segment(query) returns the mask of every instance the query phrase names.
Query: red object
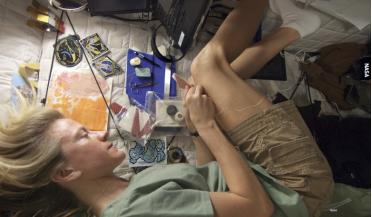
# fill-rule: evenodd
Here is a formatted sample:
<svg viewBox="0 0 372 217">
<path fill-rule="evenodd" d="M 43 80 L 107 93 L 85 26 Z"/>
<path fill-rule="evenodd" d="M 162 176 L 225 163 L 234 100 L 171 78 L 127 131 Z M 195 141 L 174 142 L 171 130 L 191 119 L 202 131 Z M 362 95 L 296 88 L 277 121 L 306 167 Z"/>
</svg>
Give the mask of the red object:
<svg viewBox="0 0 372 217">
<path fill-rule="evenodd" d="M 139 138 L 141 133 L 140 128 L 139 110 L 137 108 L 135 114 L 135 116 L 134 117 L 131 131 L 132 135 L 138 138 Z"/>
<path fill-rule="evenodd" d="M 116 102 L 112 102 L 114 103 L 111 103 L 110 108 L 111 106 L 112 111 L 116 114 L 118 114 L 121 110 L 123 107 L 117 103 Z"/>
<path fill-rule="evenodd" d="M 64 32 L 65 34 L 65 26 L 63 21 L 60 21 L 58 28 L 58 31 L 63 34 Z"/>
</svg>

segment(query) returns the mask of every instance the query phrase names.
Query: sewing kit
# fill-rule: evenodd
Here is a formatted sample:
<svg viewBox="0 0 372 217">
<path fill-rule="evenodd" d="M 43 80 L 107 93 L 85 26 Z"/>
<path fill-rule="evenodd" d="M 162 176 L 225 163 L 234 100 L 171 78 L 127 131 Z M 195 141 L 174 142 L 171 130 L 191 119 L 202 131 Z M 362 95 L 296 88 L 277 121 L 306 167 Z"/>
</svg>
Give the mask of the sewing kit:
<svg viewBox="0 0 372 217">
<path fill-rule="evenodd" d="M 183 103 L 181 100 L 157 100 L 156 103 L 156 117 L 157 127 L 185 127 Z"/>
<path fill-rule="evenodd" d="M 148 92 L 152 91 L 161 99 L 171 98 L 177 96 L 176 83 L 170 76 L 175 72 L 176 68 L 175 63 L 167 64 L 162 61 L 153 55 L 129 49 L 127 57 L 127 67 L 126 73 L 125 86 L 126 94 L 130 97 L 132 102 L 137 106 L 141 108 L 146 108 L 146 96 Z M 154 105 L 155 108 L 155 102 Z"/>
</svg>

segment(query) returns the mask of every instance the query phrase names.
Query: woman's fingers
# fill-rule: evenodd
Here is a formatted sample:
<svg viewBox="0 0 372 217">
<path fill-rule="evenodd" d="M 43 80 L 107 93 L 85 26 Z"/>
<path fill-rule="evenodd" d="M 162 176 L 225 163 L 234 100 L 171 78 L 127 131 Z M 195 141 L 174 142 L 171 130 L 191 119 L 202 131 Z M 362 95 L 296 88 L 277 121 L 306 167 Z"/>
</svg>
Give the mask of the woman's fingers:
<svg viewBox="0 0 372 217">
<path fill-rule="evenodd" d="M 209 97 L 205 94 L 204 95 L 204 90 L 202 86 L 198 85 L 194 86 L 185 88 L 184 99 L 183 97 L 184 102 L 183 103 L 185 108 L 189 108 L 189 107 L 192 103 L 194 106 L 199 105 L 200 107 L 200 104 L 205 103 L 209 101 Z"/>
<path fill-rule="evenodd" d="M 203 95 L 203 87 L 199 85 L 195 85 L 197 86 L 185 86 L 183 98 L 185 99 L 187 95 L 192 95 L 199 96 Z"/>
<path fill-rule="evenodd" d="M 194 127 L 192 122 L 190 118 L 190 115 L 188 109 L 186 109 L 184 110 L 185 122 L 187 127 L 190 131 L 195 132 L 195 127 Z"/>
<path fill-rule="evenodd" d="M 184 102 L 184 106 L 186 106 L 186 108 L 189 104 L 193 95 L 194 95 L 195 89 L 195 87 L 190 87 L 189 89 L 188 87 L 186 94 L 185 92 Z"/>
<path fill-rule="evenodd" d="M 185 89 L 184 89 L 182 97 L 185 102 L 186 96 L 190 88 L 189 86 L 185 86 Z"/>
<path fill-rule="evenodd" d="M 195 93 L 195 87 L 191 87 L 188 89 L 188 93 L 186 95 L 186 99 L 192 97 Z"/>
<path fill-rule="evenodd" d="M 201 96 L 203 92 L 203 90 L 202 86 L 198 85 L 196 85 L 195 90 L 195 96 Z"/>
<path fill-rule="evenodd" d="M 178 86 L 182 89 L 186 89 L 186 87 L 189 87 L 193 85 L 191 85 L 184 79 L 177 74 L 175 73 L 173 73 L 172 78 L 177 82 Z"/>
</svg>

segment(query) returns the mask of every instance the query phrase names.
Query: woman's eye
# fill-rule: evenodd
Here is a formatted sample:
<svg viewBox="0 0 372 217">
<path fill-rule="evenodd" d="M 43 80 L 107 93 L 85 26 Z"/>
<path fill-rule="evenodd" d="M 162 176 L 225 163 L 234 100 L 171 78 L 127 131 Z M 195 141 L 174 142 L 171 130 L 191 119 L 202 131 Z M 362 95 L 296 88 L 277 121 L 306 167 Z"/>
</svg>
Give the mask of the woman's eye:
<svg viewBox="0 0 372 217">
<path fill-rule="evenodd" d="M 88 138 L 89 134 L 90 133 L 84 132 L 81 136 L 81 138 Z"/>
</svg>

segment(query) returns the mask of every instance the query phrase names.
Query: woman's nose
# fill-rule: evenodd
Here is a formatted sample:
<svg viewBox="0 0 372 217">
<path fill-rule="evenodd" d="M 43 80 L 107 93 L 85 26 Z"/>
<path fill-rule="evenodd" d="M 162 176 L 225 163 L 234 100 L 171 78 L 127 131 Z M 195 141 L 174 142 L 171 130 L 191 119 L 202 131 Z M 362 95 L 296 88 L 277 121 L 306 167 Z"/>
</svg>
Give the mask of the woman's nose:
<svg viewBox="0 0 372 217">
<path fill-rule="evenodd" d="M 108 131 L 98 131 L 94 132 L 95 135 L 98 140 L 102 141 L 106 141 L 108 136 Z"/>
</svg>

